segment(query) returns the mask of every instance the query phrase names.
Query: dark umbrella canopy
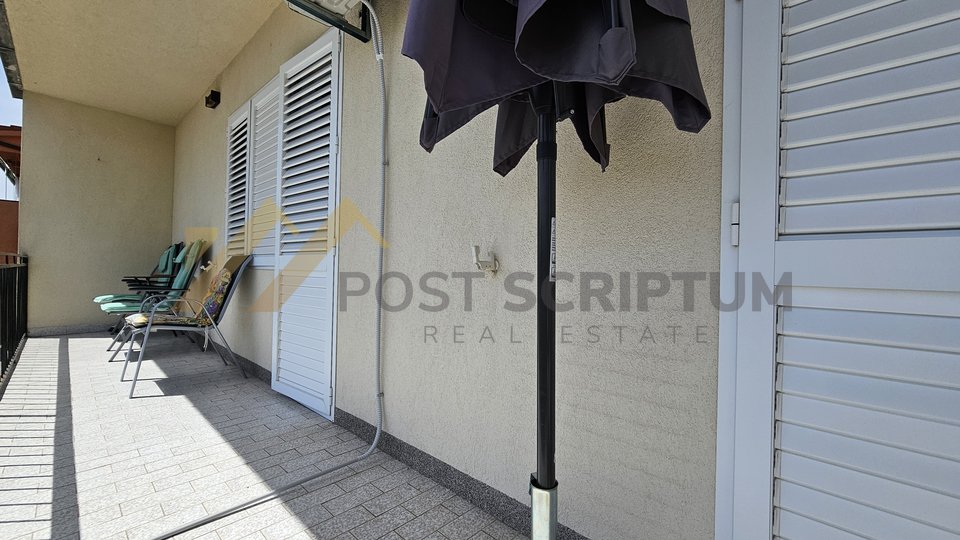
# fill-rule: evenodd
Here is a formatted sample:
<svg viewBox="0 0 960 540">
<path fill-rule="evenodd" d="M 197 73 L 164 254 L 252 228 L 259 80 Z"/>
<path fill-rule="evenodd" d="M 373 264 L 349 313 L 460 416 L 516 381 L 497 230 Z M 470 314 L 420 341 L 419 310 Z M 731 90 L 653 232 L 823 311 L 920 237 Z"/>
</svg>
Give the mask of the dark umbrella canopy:
<svg viewBox="0 0 960 540">
<path fill-rule="evenodd" d="M 587 154 L 604 168 L 610 163 L 605 124 L 605 105 L 629 96 L 657 100 L 665 106 L 679 130 L 698 132 L 711 118 L 697 68 L 686 0 L 412 0 L 402 52 L 422 66 L 428 99 L 419 142 L 427 150 L 490 107 L 499 105 L 493 168 L 503 176 L 513 169 L 537 137 L 537 114 L 530 103 L 530 89 L 547 83 L 556 85 L 558 120 L 570 118 Z"/>
<path fill-rule="evenodd" d="M 556 308 L 555 304 L 556 256 L 556 122 L 570 118 L 586 152 L 604 169 L 609 163 L 610 147 L 607 141 L 605 106 L 628 96 L 652 99 L 664 104 L 679 130 L 697 132 L 711 119 L 699 75 L 685 0 L 411 0 L 402 53 L 420 63 L 428 96 L 419 143 L 427 150 L 490 107 L 498 106 L 493 169 L 504 176 L 516 166 L 533 143 L 537 144 L 537 470 L 531 477 L 532 539 L 554 540 L 557 528 L 557 484 L 555 472 Z"/>
</svg>

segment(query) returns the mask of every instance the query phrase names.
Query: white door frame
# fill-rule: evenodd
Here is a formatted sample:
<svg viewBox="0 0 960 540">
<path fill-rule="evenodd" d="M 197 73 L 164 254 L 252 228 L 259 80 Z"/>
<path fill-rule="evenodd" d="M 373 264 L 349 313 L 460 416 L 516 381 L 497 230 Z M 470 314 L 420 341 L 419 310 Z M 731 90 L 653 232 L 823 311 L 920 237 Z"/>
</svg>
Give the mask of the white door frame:
<svg viewBox="0 0 960 540">
<path fill-rule="evenodd" d="M 774 243 L 776 232 L 779 156 L 780 46 L 781 26 L 781 2 L 725 0 L 724 89 L 721 248 L 721 294 L 733 298 L 737 271 L 746 275 L 748 297 L 753 276 L 762 277 L 769 285 L 775 284 Z M 773 412 L 775 361 L 775 306 L 762 303 L 760 311 L 752 311 L 749 297 L 740 310 L 719 313 L 718 401 L 715 537 L 722 540 L 770 538 L 772 531 Z M 739 201 L 739 247 L 732 247 L 733 203 Z"/>
<path fill-rule="evenodd" d="M 337 372 L 337 360 L 339 300 L 339 268 L 340 254 L 342 247 L 340 242 L 341 234 L 341 214 L 339 210 L 341 201 L 342 155 L 341 149 L 343 116 L 344 34 L 338 29 L 332 28 L 327 32 L 336 32 L 336 48 L 338 52 L 336 56 L 338 73 L 336 90 L 337 94 L 337 107 L 336 114 L 337 120 L 335 128 L 336 145 L 333 150 L 336 157 L 337 171 L 335 181 L 335 199 L 333 203 L 336 209 L 332 225 L 333 229 L 334 257 L 332 267 L 333 277 L 332 281 L 331 350 L 331 369 L 330 380 L 331 388 L 329 420 L 334 421 L 336 416 Z"/>
<path fill-rule="evenodd" d="M 738 251 L 733 238 L 734 227 L 739 231 L 739 217 L 734 214 L 734 205 L 740 202 L 740 144 L 742 25 L 742 2 L 738 0 L 725 0 L 724 13 L 723 97 L 722 110 L 722 163 L 720 253 L 720 298 L 729 298 L 735 293 L 736 275 L 738 268 Z M 717 428 L 716 445 L 715 540 L 733 540 L 733 497 L 737 322 L 737 311 L 719 311 Z"/>
</svg>

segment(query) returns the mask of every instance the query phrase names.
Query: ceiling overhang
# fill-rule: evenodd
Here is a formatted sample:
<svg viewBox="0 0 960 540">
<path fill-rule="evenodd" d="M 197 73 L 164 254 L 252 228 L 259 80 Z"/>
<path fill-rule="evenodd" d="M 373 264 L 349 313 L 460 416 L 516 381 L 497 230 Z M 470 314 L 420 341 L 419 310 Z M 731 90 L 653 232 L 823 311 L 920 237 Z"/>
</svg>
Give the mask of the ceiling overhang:
<svg viewBox="0 0 960 540">
<path fill-rule="evenodd" d="M 97 0 L 0 0 L 0 52 L 14 96 L 20 91 L 35 92 L 91 106 L 114 111 L 169 125 L 176 125 L 206 92 L 217 77 L 280 4 L 282 0 Z"/>
</svg>

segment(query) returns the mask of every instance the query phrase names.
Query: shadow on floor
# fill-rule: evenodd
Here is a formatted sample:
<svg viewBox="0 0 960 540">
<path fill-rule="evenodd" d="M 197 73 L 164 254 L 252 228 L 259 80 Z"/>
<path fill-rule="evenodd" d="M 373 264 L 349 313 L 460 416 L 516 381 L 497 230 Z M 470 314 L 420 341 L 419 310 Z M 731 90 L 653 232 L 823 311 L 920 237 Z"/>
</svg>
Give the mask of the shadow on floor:
<svg viewBox="0 0 960 540">
<path fill-rule="evenodd" d="M 0 529 L 0 538 L 30 537 L 67 538 L 79 534 L 85 538 L 150 538 L 356 457 L 366 449 L 365 442 L 297 403 L 272 391 L 267 383 L 253 377 L 244 379 L 236 367 L 225 367 L 215 352 L 204 352 L 184 338 L 161 334 L 152 335 L 134 400 L 127 399 L 130 382 L 119 382 L 122 362 L 106 363 L 108 338 L 102 335 L 30 339 L 10 386 L 20 400 L 32 395 L 43 414 L 40 424 L 54 433 L 50 468 L 45 512 L 43 497 L 23 498 L 18 512 L 33 515 L 26 523 L 9 523 L 11 536 Z M 380 452 L 363 462 L 300 486 L 277 499 L 188 533 L 182 537 L 279 539 L 283 538 L 402 539 L 513 539 L 521 536 L 444 488 Z M 5 490 L 27 481 L 7 479 L 9 456 L 0 456 L 0 504 L 15 504 Z M 17 416 L 5 397 L 0 409 L 14 431 L 33 425 L 26 416 Z M 1 450 L 26 448 L 28 438 L 8 443 Z"/>
</svg>

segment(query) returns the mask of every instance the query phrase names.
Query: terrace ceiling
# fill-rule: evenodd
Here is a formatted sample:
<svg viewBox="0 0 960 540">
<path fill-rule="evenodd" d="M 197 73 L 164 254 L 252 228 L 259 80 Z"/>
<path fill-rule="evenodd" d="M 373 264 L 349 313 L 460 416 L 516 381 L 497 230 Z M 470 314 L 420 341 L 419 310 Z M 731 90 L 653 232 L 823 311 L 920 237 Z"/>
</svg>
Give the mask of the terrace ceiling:
<svg viewBox="0 0 960 540">
<path fill-rule="evenodd" d="M 4 0 L 24 90 L 123 113 L 174 126 L 199 101 L 218 75 L 256 32 L 282 0 Z"/>
</svg>

